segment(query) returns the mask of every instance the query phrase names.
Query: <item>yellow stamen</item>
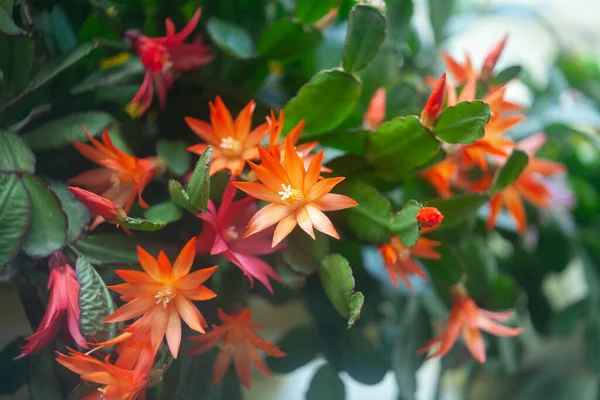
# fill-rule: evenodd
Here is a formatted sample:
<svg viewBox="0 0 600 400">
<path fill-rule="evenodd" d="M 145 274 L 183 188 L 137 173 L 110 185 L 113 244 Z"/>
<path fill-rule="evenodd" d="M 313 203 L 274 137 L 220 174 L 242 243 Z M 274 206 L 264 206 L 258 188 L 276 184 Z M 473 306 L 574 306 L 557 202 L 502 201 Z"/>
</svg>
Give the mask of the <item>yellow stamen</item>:
<svg viewBox="0 0 600 400">
<path fill-rule="evenodd" d="M 282 196 L 281 200 L 289 203 L 299 199 L 303 196 L 302 195 L 300 191 L 291 187 L 291 185 L 287 185 L 281 184 L 281 185 L 284 190 L 277 193 Z"/>
</svg>

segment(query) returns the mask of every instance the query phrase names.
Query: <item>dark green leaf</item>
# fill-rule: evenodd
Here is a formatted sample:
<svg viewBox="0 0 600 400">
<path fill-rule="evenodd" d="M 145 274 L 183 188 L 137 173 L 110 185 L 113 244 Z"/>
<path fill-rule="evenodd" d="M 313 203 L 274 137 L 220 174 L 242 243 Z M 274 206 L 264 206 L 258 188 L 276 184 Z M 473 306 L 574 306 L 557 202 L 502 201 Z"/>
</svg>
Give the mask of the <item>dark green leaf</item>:
<svg viewBox="0 0 600 400">
<path fill-rule="evenodd" d="M 300 56 L 316 46 L 321 39 L 321 35 L 319 31 L 311 27 L 302 25 L 289 19 L 281 19 L 270 26 L 261 36 L 257 46 L 258 54 L 264 57 L 281 60 Z"/>
<path fill-rule="evenodd" d="M 348 328 L 351 328 L 357 322 L 360 317 L 361 312 L 364 304 L 364 295 L 360 292 L 355 292 L 350 298 L 348 304 L 349 311 L 348 324 Z"/>
<path fill-rule="evenodd" d="M 285 122 L 286 130 L 290 129 L 304 119 L 305 123 L 303 138 L 332 130 L 345 120 L 354 108 L 361 92 L 361 82 L 354 76 L 338 69 L 320 71 L 308 83 L 301 87 L 296 96 L 289 101 L 284 108 L 286 118 Z M 314 104 L 320 104 L 316 109 Z"/>
<path fill-rule="evenodd" d="M 463 262 L 457 251 L 444 243 L 441 246 L 434 248 L 441 256 L 439 260 L 425 259 L 420 260 L 426 266 L 430 276 L 437 286 L 442 286 L 444 287 L 453 285 L 459 282 L 463 276 L 464 270 Z"/>
<path fill-rule="evenodd" d="M 417 371 L 425 360 L 427 354 L 416 354 L 419 349 L 426 345 L 431 337 L 432 333 L 431 325 L 427 314 L 423 308 L 419 306 L 419 298 L 412 296 L 407 300 L 401 320 L 397 327 L 393 342 L 392 357 L 392 365 L 400 392 L 400 400 L 415 400 L 416 396 L 417 384 L 416 375 Z"/>
<path fill-rule="evenodd" d="M 61 390 L 60 381 L 57 369 L 59 367 L 55 360 L 55 354 L 51 348 L 48 347 L 40 352 L 29 357 L 28 376 L 27 382 L 29 390 L 30 400 L 64 400 L 65 397 Z"/>
<path fill-rule="evenodd" d="M 596 312 L 594 312 L 588 322 L 585 334 L 587 357 L 590 364 L 597 374 L 600 370 L 600 315 Z"/>
<path fill-rule="evenodd" d="M 372 6 L 364 4 L 359 4 L 354 7 L 350 13 L 348 23 L 348 30 L 345 42 L 342 59 L 342 64 L 344 69 L 349 72 L 357 72 L 365 68 L 375 57 L 386 37 L 387 23 L 386 17 L 376 8 Z"/>
<path fill-rule="evenodd" d="M 387 371 L 380 352 L 371 342 L 356 329 L 351 329 L 344 332 L 341 343 L 342 349 L 340 364 L 341 369 L 346 371 L 353 379 L 361 383 L 369 385 L 373 385 L 381 381 L 384 377 Z"/>
<path fill-rule="evenodd" d="M 351 268 L 347 260 L 342 256 L 338 254 L 329 254 L 322 262 L 319 272 L 319 276 L 323 287 L 328 297 L 335 308 L 344 318 L 349 318 L 349 300 L 353 293 L 354 285 L 354 279 Z"/>
<path fill-rule="evenodd" d="M 474 194 L 467 194 L 465 195 L 458 195 L 448 199 L 433 199 L 425 202 L 428 206 L 438 208 L 444 216 L 443 221 L 438 229 L 444 229 L 449 228 L 461 222 L 470 217 L 474 216 L 481 207 L 489 200 L 489 196 Z"/>
<path fill-rule="evenodd" d="M 85 57 L 100 45 L 98 42 L 89 42 L 79 46 L 72 51 L 47 63 L 34 75 L 32 79 L 26 87 L 23 94 L 25 94 L 32 92 L 45 84 L 54 78 L 54 77 Z"/>
<path fill-rule="evenodd" d="M 442 43 L 445 38 L 445 27 L 449 19 L 454 13 L 455 4 L 456 0 L 429 0 L 428 3 L 429 6 L 430 20 L 434 35 L 435 43 L 438 45 Z"/>
<path fill-rule="evenodd" d="M 176 205 L 182 208 L 187 210 L 194 215 L 198 213 L 191 208 L 189 196 L 186 190 L 182 187 L 181 183 L 173 179 L 170 179 L 168 184 L 168 188 L 171 198 Z"/>
<path fill-rule="evenodd" d="M 311 380 L 310 385 L 305 397 L 306 400 L 345 400 L 345 387 L 343 382 L 333 368 L 328 363 L 319 368 Z"/>
<path fill-rule="evenodd" d="M 6 99 L 10 99 L 17 95 L 25 85 L 30 75 L 34 59 L 34 40 L 28 37 L 20 35 L 16 36 L 8 36 L 0 34 L 0 54 L 3 54 L 0 58 L 0 98 Z M 0 21 L 2 17 L 2 7 L 0 4 Z"/>
<path fill-rule="evenodd" d="M 61 53 L 63 53 L 73 49 L 77 44 L 77 37 L 72 25 L 60 4 L 56 4 L 52 9 L 50 13 L 50 18 L 53 28 L 53 35 Z"/>
<path fill-rule="evenodd" d="M 19 178 L 13 175 L 0 175 L 0 225 L 3 229 L 0 229 L 0 268 L 11 261 L 17 253 L 20 247 L 29 225 L 31 217 L 31 203 L 27 191 Z"/>
<path fill-rule="evenodd" d="M 307 25 L 313 24 L 318 21 L 328 13 L 332 9 L 339 6 L 341 0 L 301 0 L 296 3 L 295 18 L 300 22 Z"/>
<path fill-rule="evenodd" d="M 136 251 L 136 246 L 140 240 L 133 238 L 125 237 L 121 234 L 95 234 L 97 235 L 89 236 L 76 242 L 75 246 L 80 253 L 91 263 L 98 266 L 103 265 L 125 264 L 132 265 L 138 264 L 138 259 Z"/>
<path fill-rule="evenodd" d="M 36 151 L 45 151 L 59 148 L 70 145 L 72 140 L 87 142 L 87 137 L 83 128 L 85 126 L 92 136 L 96 136 L 110 125 L 116 121 L 110 114 L 99 111 L 89 111 L 87 112 L 74 113 L 62 118 L 57 119 L 41 125 L 32 130 L 25 133 L 23 137 L 32 149 Z"/>
<path fill-rule="evenodd" d="M 423 205 L 414 200 L 408 200 L 401 210 L 393 215 L 391 221 L 391 231 L 396 234 L 404 246 L 411 247 L 417 243 L 420 235 L 420 229 L 419 222 L 415 219 Z"/>
<path fill-rule="evenodd" d="M 152 206 L 145 211 L 144 216 L 149 220 L 158 223 L 166 224 L 177 221 L 183 217 L 183 212 L 173 201 L 168 201 Z"/>
<path fill-rule="evenodd" d="M 490 85 L 494 85 L 495 86 L 499 85 L 501 86 L 518 77 L 522 71 L 522 67 L 518 65 L 514 65 L 506 68 L 501 71 L 490 81 Z"/>
<path fill-rule="evenodd" d="M 184 400 L 242 400 L 242 392 L 240 387 L 240 383 L 233 368 L 229 368 L 222 380 L 214 385 L 211 385 L 211 372 L 216 359 L 216 348 L 199 356 L 192 356 L 185 354 L 180 355 L 181 364 L 179 378 L 179 383 L 176 394 L 173 392 L 173 388 L 168 388 L 167 396 L 162 398 L 162 400 L 169 400 L 173 399 Z"/>
<path fill-rule="evenodd" d="M 356 131 L 335 131 L 318 137 L 319 144 L 324 147 L 334 148 L 345 152 L 362 156 L 365 152 L 367 139 L 371 132 L 367 131 L 360 130 Z"/>
<path fill-rule="evenodd" d="M 126 217 L 120 224 L 129 229 L 139 231 L 151 232 L 159 230 L 165 227 L 166 223 L 155 222 L 139 218 Z"/>
<path fill-rule="evenodd" d="M 208 146 L 204 153 L 200 156 L 189 182 L 186 190 L 189 196 L 189 200 L 190 206 L 197 210 L 204 211 L 206 208 L 208 203 L 210 191 L 210 167 L 213 155 L 213 150 L 212 146 Z"/>
<path fill-rule="evenodd" d="M 23 31 L 14 23 L 12 16 L 13 6 L 13 0 L 0 0 L 0 32 L 9 35 L 17 35 Z"/>
<path fill-rule="evenodd" d="M 7 344 L 0 352 L 0 373 L 2 377 L 0 381 L 0 395 L 10 395 L 17 391 L 21 386 L 25 384 L 27 372 L 27 358 L 13 359 L 21 354 L 21 347 L 25 342 L 23 337 L 18 337 Z"/>
<path fill-rule="evenodd" d="M 410 27 L 410 22 L 413 15 L 414 8 L 412 0 L 390 0 L 386 2 L 386 15 L 389 21 L 388 36 L 393 42 L 402 45 L 406 45 L 406 37 Z"/>
<path fill-rule="evenodd" d="M 467 288 L 469 293 L 473 296 L 484 295 L 488 293 L 498 273 L 497 261 L 484 240 L 473 235 L 463 237 L 459 245 L 459 250 L 465 265 L 467 276 Z"/>
<path fill-rule="evenodd" d="M 571 335 L 580 327 L 583 321 L 587 319 L 589 313 L 588 311 L 590 306 L 589 302 L 589 298 L 584 298 L 584 299 L 576 302 L 570 305 L 556 314 L 554 322 L 554 332 L 560 335 Z"/>
<path fill-rule="evenodd" d="M 168 167 L 175 175 L 180 176 L 186 174 L 189 170 L 191 162 L 191 153 L 187 151 L 187 146 L 185 142 L 180 140 L 172 141 L 161 139 L 157 143 L 157 155 L 166 161 Z"/>
<path fill-rule="evenodd" d="M 81 333 L 85 336 L 88 341 L 105 341 L 114 338 L 116 333 L 117 324 L 111 323 L 104 323 L 105 318 L 115 311 L 115 307 L 111 295 L 102 279 L 96 270 L 85 257 L 79 255 L 76 265 L 76 271 L 77 279 L 80 285 L 78 297 L 79 305 L 81 312 L 79 320 L 79 326 Z"/>
<path fill-rule="evenodd" d="M 515 182 L 525 167 L 527 166 L 528 158 L 527 154 L 519 150 L 515 150 L 506 162 L 495 175 L 491 188 L 491 195 L 495 194 Z"/>
<path fill-rule="evenodd" d="M 358 206 L 349 209 L 344 211 L 347 223 L 352 232 L 360 239 L 372 243 L 379 244 L 389 242 L 391 234 L 390 227 L 390 220 L 392 215 L 390 203 L 385 197 L 374 188 L 360 181 L 346 181 L 339 185 L 338 189 L 340 193 L 348 196 L 358 202 Z"/>
<path fill-rule="evenodd" d="M 266 360 L 268 367 L 274 372 L 280 374 L 285 374 L 290 373 L 310 362 L 316 357 L 319 350 L 319 338 L 316 330 L 314 326 L 301 326 L 288 332 L 278 344 L 279 349 L 287 355 L 283 357 L 278 357 L 268 356 Z"/>
<path fill-rule="evenodd" d="M 243 59 L 251 58 L 254 54 L 254 46 L 252 38 L 247 30 L 242 27 L 230 22 L 222 20 L 216 17 L 211 17 L 208 22 L 206 28 L 209 35 L 214 42 L 222 51 L 231 56 Z"/>
<path fill-rule="evenodd" d="M 492 284 L 485 308 L 495 310 L 502 310 L 511 309 L 515 307 L 518 297 L 518 290 L 516 282 L 511 276 L 504 274 L 498 274 Z"/>
<path fill-rule="evenodd" d="M 35 157 L 25 142 L 18 136 L 12 132 L 0 130 L 0 173 L 15 173 L 32 174 L 35 170 Z"/>
<path fill-rule="evenodd" d="M 49 190 L 45 184 L 38 178 L 31 176 L 23 178 L 23 182 L 29 194 L 31 201 L 32 211 L 31 224 L 23 242 L 23 249 L 29 255 L 35 257 L 45 257 L 58 250 L 65 245 L 67 237 L 67 219 L 55 194 Z"/>
<path fill-rule="evenodd" d="M 136 57 L 122 65 L 105 69 L 100 69 L 92 73 L 84 80 L 71 89 L 70 93 L 74 95 L 105 88 L 115 88 L 115 86 L 121 85 L 133 79 L 138 77 L 144 73 L 144 68 L 141 62 Z"/>
<path fill-rule="evenodd" d="M 90 221 L 90 217 L 88 209 L 83 204 L 76 200 L 73 194 L 68 189 L 66 184 L 58 181 L 51 181 L 48 186 L 57 197 L 61 205 L 62 210 L 66 214 L 68 226 L 67 233 L 67 242 L 70 243 L 78 239 L 82 235 L 85 225 Z"/>
<path fill-rule="evenodd" d="M 440 144 L 430 131 L 423 127 L 417 117 L 397 118 L 381 125 L 377 131 L 368 137 L 366 156 L 369 162 L 377 169 L 380 176 L 392 180 L 397 181 L 424 164 L 438 154 Z"/>
<path fill-rule="evenodd" d="M 296 272 L 307 275 L 311 274 L 317 271 L 329 250 L 329 242 L 328 237 L 317 232 L 314 240 L 301 230 L 295 230 L 286 238 L 286 246 L 282 252 L 284 261 Z"/>
<path fill-rule="evenodd" d="M 477 140 L 483 138 L 485 132 L 484 128 L 490 119 L 490 108 L 488 104 L 481 101 L 473 101 L 471 102 L 462 102 L 450 107 L 446 107 L 439 116 L 434 125 L 433 131 L 436 136 L 445 142 L 450 143 L 470 144 Z"/>
</svg>

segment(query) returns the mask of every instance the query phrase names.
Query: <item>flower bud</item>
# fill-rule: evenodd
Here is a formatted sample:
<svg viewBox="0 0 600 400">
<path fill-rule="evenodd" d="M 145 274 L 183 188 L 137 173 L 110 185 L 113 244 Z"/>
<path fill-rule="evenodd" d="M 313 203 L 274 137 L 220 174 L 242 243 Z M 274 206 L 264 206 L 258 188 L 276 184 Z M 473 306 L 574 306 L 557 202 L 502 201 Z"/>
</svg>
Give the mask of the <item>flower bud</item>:
<svg viewBox="0 0 600 400">
<path fill-rule="evenodd" d="M 416 218 L 422 228 L 433 228 L 438 226 L 443 220 L 444 216 L 437 208 L 433 207 L 424 207 L 420 209 Z"/>
<path fill-rule="evenodd" d="M 508 35 L 505 35 L 501 41 L 490 51 L 484 60 L 480 76 L 480 79 L 485 82 L 489 81 L 492 77 L 493 71 L 502 52 L 508 39 Z"/>
<path fill-rule="evenodd" d="M 73 194 L 77 200 L 84 204 L 92 214 L 98 215 L 105 219 L 109 223 L 117 224 L 124 221 L 127 216 L 125 211 L 121 208 L 116 206 L 113 202 L 96 194 L 77 187 L 69 187 L 69 189 Z"/>
<path fill-rule="evenodd" d="M 443 107 L 446 94 L 446 73 L 444 73 L 438 82 L 433 90 L 422 111 L 421 116 L 421 122 L 423 126 L 430 129 L 432 128 L 441 112 Z"/>
</svg>

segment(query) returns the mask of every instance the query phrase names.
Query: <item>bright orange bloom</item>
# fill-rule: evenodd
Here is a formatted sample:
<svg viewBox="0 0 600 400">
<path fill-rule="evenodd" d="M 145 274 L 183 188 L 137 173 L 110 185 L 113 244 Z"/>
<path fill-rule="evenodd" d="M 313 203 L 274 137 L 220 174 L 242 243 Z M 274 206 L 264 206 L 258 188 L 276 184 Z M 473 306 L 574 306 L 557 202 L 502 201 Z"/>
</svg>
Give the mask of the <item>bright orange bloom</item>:
<svg viewBox="0 0 600 400">
<path fill-rule="evenodd" d="M 432 128 L 441 112 L 444 105 L 446 94 L 446 73 L 444 73 L 436 85 L 426 103 L 421 113 L 420 117 L 422 125 L 430 129 Z"/>
<path fill-rule="evenodd" d="M 343 177 L 319 179 L 323 158 L 323 150 L 316 154 L 306 170 L 301 158 L 297 153 L 290 138 L 286 138 L 285 163 L 281 164 L 279 158 L 275 158 L 264 149 L 259 148 L 261 165 L 257 165 L 251 162 L 248 163 L 262 183 L 252 182 L 232 182 L 234 186 L 254 197 L 271 203 L 257 212 L 248 223 L 246 237 L 263 230 L 277 223 L 271 246 L 276 246 L 298 225 L 314 239 L 313 227 L 319 231 L 336 238 L 340 237 L 331 222 L 323 212 L 343 209 L 356 206 L 358 203 L 346 196 L 329 193 L 335 185 L 343 181 Z"/>
<path fill-rule="evenodd" d="M 265 375 L 273 376 L 258 353 L 256 348 L 271 356 L 282 357 L 286 355 L 270 342 L 263 340 L 253 331 L 262 327 L 252 322 L 250 309 L 246 308 L 240 312 L 232 315 L 227 315 L 219 308 L 218 317 L 224 323 L 220 326 L 213 325 L 213 330 L 207 334 L 189 338 L 189 340 L 199 344 L 190 351 L 190 354 L 202 354 L 215 346 L 220 342 L 220 350 L 214 365 L 212 380 L 212 386 L 222 379 L 232 361 L 239 379 L 243 385 L 249 389 L 251 385 L 250 370 L 250 361 Z"/>
<path fill-rule="evenodd" d="M 436 190 L 442 198 L 448 198 L 452 196 L 451 183 L 455 178 L 457 173 L 457 166 L 455 161 L 451 158 L 447 158 L 430 168 L 420 173 L 420 176 L 429 182 Z"/>
<path fill-rule="evenodd" d="M 84 126 L 85 133 L 93 146 L 72 140 L 73 146 L 84 156 L 102 167 L 81 174 L 68 180 L 68 183 L 83 186 L 105 198 L 111 200 L 117 207 L 121 207 L 128 213 L 136 197 L 140 205 L 145 208 L 150 207 L 142 198 L 143 190 L 155 175 L 162 172 L 165 167 L 165 162 L 158 158 L 146 158 L 142 159 L 131 156 L 116 148 L 113 144 L 107 130 L 102 133 L 102 143 L 91 136 Z M 92 229 L 105 220 L 98 215 L 92 225 Z"/>
<path fill-rule="evenodd" d="M 57 362 L 72 371 L 80 375 L 82 380 L 102 385 L 97 391 L 85 397 L 84 400 L 134 400 L 138 399 L 143 400 L 145 397 L 145 391 L 148 386 L 148 373 L 152 367 L 153 357 L 153 353 L 145 352 L 137 366 L 134 370 L 123 369 L 111 364 L 109 360 L 110 355 L 107 355 L 103 362 L 87 354 L 85 354 L 69 349 L 69 355 L 67 355 L 57 352 Z"/>
<path fill-rule="evenodd" d="M 384 88 L 379 88 L 375 93 L 371 99 L 366 112 L 364 116 L 363 123 L 363 128 L 373 131 L 377 129 L 385 119 L 386 109 L 386 92 Z"/>
<path fill-rule="evenodd" d="M 433 207 L 422 207 L 419 211 L 416 219 L 419 223 L 422 228 L 432 228 L 437 227 L 441 223 L 444 218 L 444 216 L 437 208 Z"/>
<path fill-rule="evenodd" d="M 139 246 L 137 248 L 138 257 L 144 272 L 129 270 L 115 270 L 116 274 L 128 283 L 108 287 L 120 294 L 122 299 L 128 302 L 106 318 L 105 322 L 121 322 L 143 315 L 141 319 L 134 323 L 135 327 L 131 327 L 134 335 L 143 337 L 150 335 L 152 347 L 155 351 L 165 336 L 170 350 L 175 359 L 177 356 L 181 339 L 181 318 L 193 330 L 204 333 L 203 326 L 207 326 L 203 317 L 190 300 L 208 300 L 217 296 L 213 291 L 202 285 L 214 272 L 217 267 L 203 269 L 189 273 L 195 256 L 196 239 L 192 238 L 184 247 L 172 266 L 165 253 L 161 251 L 156 259 Z"/>
<path fill-rule="evenodd" d="M 419 238 L 415 246 L 408 248 L 403 245 L 397 236 L 393 236 L 389 244 L 382 245 L 379 250 L 382 256 L 392 284 L 398 287 L 399 285 L 398 276 L 402 279 L 410 290 L 414 290 L 412 284 L 408 278 L 408 275 L 417 275 L 425 281 L 427 277 L 419 265 L 413 258 L 415 257 L 427 259 L 441 259 L 440 254 L 433 248 L 440 245 L 440 242 L 422 237 Z"/>
<path fill-rule="evenodd" d="M 78 201 L 85 205 L 92 214 L 99 216 L 110 223 L 116 224 L 122 222 L 128 214 L 121 208 L 116 206 L 113 202 L 96 194 L 77 187 L 68 186 L 68 188 Z"/>
<path fill-rule="evenodd" d="M 187 150 L 201 155 L 209 145 L 213 146 L 214 153 L 210 171 L 211 176 L 219 171 L 227 169 L 235 176 L 241 173 L 245 165 L 246 161 L 258 159 L 258 145 L 269 132 L 266 122 L 251 131 L 252 116 L 255 108 L 255 102 L 251 100 L 234 121 L 229 111 L 218 95 L 214 105 L 209 102 L 211 124 L 189 117 L 185 118 L 186 123 L 206 143 L 190 146 Z"/>
<path fill-rule="evenodd" d="M 486 358 L 485 345 L 480 329 L 497 336 L 518 336 L 523 332 L 523 328 L 512 328 L 506 327 L 498 323 L 507 321 L 512 316 L 512 310 L 504 312 L 496 312 L 480 309 L 468 295 L 465 289 L 461 285 L 457 285 L 450 292 L 453 304 L 447 323 L 447 327 L 443 333 L 431 341 L 422 349 L 417 352 L 421 354 L 426 352 L 439 343 L 439 348 L 431 354 L 428 358 L 446 355 L 454 345 L 460 334 L 462 334 L 467 347 L 475 359 L 480 363 L 485 363 Z"/>
</svg>

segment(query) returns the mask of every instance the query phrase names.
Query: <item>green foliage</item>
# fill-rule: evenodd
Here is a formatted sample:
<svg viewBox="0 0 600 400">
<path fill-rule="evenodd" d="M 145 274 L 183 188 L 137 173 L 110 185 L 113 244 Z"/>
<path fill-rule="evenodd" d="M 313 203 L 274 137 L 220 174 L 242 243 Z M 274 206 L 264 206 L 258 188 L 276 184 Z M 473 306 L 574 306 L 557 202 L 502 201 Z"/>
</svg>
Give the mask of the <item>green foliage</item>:
<svg viewBox="0 0 600 400">
<path fill-rule="evenodd" d="M 308 0 L 297 2 L 294 17 L 303 24 L 311 24 L 316 22 L 327 14 L 331 10 L 336 7 L 339 7 L 341 0 Z"/>
<path fill-rule="evenodd" d="M 329 254 L 322 262 L 319 271 L 319 275 L 323 288 L 334 307 L 344 318 L 348 318 L 350 311 L 349 303 L 352 295 L 355 283 L 351 268 L 347 260 L 342 256 L 338 254 Z"/>
<path fill-rule="evenodd" d="M 528 156 L 522 151 L 517 150 L 512 153 L 510 157 L 494 177 L 491 188 L 491 193 L 494 194 L 500 191 L 511 184 L 515 182 L 523 170 L 527 166 L 528 160 Z"/>
<path fill-rule="evenodd" d="M 85 226 L 90 220 L 90 216 L 87 208 L 81 203 L 77 201 L 73 195 L 68 189 L 66 184 L 58 181 L 51 181 L 48 186 L 51 191 L 55 194 L 59 201 L 63 212 L 67 217 L 67 242 L 71 243 L 80 238 L 84 231 Z"/>
<path fill-rule="evenodd" d="M 17 35 L 23 31 L 14 23 L 12 16 L 13 6 L 13 0 L 2 0 L 0 3 L 0 32 L 9 35 Z"/>
<path fill-rule="evenodd" d="M 345 387 L 343 382 L 339 377 L 337 373 L 332 369 L 330 365 L 326 364 L 319 368 L 313 377 L 305 397 L 306 400 L 341 400 L 345 399 Z"/>
<path fill-rule="evenodd" d="M 162 224 L 168 224 L 177 221 L 183 217 L 183 212 L 173 201 L 167 201 L 162 203 L 152 206 L 145 211 L 144 214 L 147 219 L 155 223 Z"/>
<path fill-rule="evenodd" d="M 161 139 L 157 143 L 156 154 L 160 157 L 165 160 L 169 169 L 177 176 L 181 176 L 188 172 L 191 161 L 191 154 L 187 150 L 187 145 L 182 141 L 170 141 Z"/>
<path fill-rule="evenodd" d="M 468 218 L 474 216 L 481 207 L 489 200 L 489 196 L 474 194 L 468 194 L 464 195 L 460 195 L 447 199 L 434 199 L 426 201 L 427 206 L 438 208 L 444 216 L 444 219 L 439 229 L 446 229 L 456 225 Z"/>
<path fill-rule="evenodd" d="M 328 237 L 317 232 L 314 240 L 302 231 L 298 230 L 291 233 L 286 242 L 286 246 L 282 252 L 283 259 L 291 268 L 295 272 L 306 275 L 312 274 L 318 270 L 322 261 L 328 253 L 329 249 L 329 241 Z"/>
<path fill-rule="evenodd" d="M 301 326 L 288 332 L 278 344 L 280 350 L 287 354 L 285 357 L 275 357 L 269 356 L 266 360 L 268 367 L 274 372 L 280 374 L 287 374 L 308 363 L 314 359 L 319 351 L 319 347 L 320 343 L 317 331 L 314 326 Z"/>
<path fill-rule="evenodd" d="M 18 95 L 20 91 L 24 87 L 31 72 L 34 60 L 34 40 L 25 36 L 9 36 L 0 34 L 0 54 L 4 54 L 0 62 L 0 69 L 3 73 L 3 77 L 0 81 L 0 99 L 10 99 Z M 0 25 L 1 23 L 3 9 L 0 4 Z"/>
<path fill-rule="evenodd" d="M 342 59 L 342 64 L 344 69 L 349 72 L 357 72 L 365 68 L 375 57 L 386 37 L 387 20 L 377 8 L 371 6 L 358 4 L 350 11 L 348 31 L 346 37 Z"/>
<path fill-rule="evenodd" d="M 396 234 L 404 246 L 411 247 L 417 243 L 420 235 L 420 226 L 416 218 L 420 209 L 424 206 L 415 200 L 409 200 L 403 207 L 401 210 L 393 215 L 391 221 L 391 229 L 394 234 Z"/>
<path fill-rule="evenodd" d="M 210 166 L 213 155 L 213 148 L 209 146 L 201 156 L 198 161 L 189 182 L 186 190 L 189 196 L 189 205 L 195 210 L 204 211 L 208 203 L 210 190 Z"/>
<path fill-rule="evenodd" d="M 434 134 L 440 139 L 448 143 L 454 143 L 469 144 L 484 137 L 484 128 L 490 119 L 490 109 L 488 104 L 481 101 L 474 101 L 472 102 L 463 102 L 459 103 L 454 106 L 445 108 L 436 121 L 433 130 Z"/>
<path fill-rule="evenodd" d="M 35 157 L 25 142 L 18 136 L 8 131 L 4 131 L 0 130 L 0 173 L 11 173 L 32 174 L 35 170 Z"/>
<path fill-rule="evenodd" d="M 13 175 L 0 175 L 0 225 L 4 227 L 0 231 L 0 266 L 3 266 L 14 258 L 18 252 L 31 220 L 31 203 L 27 190 L 20 179 Z"/>
<path fill-rule="evenodd" d="M 258 54 L 266 58 L 283 60 L 293 58 L 307 52 L 315 47 L 321 39 L 321 35 L 316 29 L 305 26 L 290 19 L 284 18 L 274 23 L 263 32 L 257 45 L 257 50 Z"/>
<path fill-rule="evenodd" d="M 212 39 L 222 51 L 234 57 L 242 59 L 251 58 L 254 54 L 254 45 L 250 34 L 243 28 L 235 24 L 213 17 L 207 22 L 207 31 Z"/>
</svg>

